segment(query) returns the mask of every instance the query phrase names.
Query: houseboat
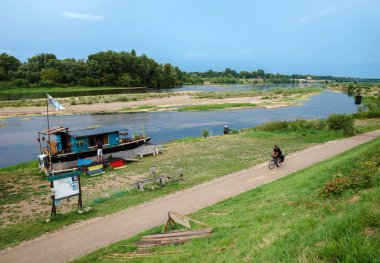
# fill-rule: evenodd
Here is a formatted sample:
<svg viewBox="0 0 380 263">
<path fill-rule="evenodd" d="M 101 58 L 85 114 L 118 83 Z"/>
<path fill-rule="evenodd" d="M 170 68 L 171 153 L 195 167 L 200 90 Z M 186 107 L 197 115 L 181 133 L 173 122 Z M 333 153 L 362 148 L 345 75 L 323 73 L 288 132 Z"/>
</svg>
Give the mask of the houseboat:
<svg viewBox="0 0 380 263">
<path fill-rule="evenodd" d="M 97 161 L 97 143 L 101 140 L 103 151 L 103 158 L 113 157 L 124 158 L 128 157 L 132 151 L 148 143 L 152 137 L 141 135 L 130 137 L 126 128 L 121 126 L 107 126 L 109 127 L 92 128 L 77 130 L 70 130 L 69 128 L 57 127 L 38 132 L 38 140 L 41 154 L 39 156 L 40 168 L 46 172 L 68 169 L 76 167 L 79 159 L 88 159 L 93 161 Z"/>
</svg>

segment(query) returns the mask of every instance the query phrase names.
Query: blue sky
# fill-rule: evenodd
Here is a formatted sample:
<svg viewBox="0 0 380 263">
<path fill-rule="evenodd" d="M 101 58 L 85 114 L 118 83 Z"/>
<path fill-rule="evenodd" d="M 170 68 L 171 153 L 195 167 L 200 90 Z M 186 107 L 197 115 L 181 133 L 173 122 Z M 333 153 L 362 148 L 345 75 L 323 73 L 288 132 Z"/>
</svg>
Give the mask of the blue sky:
<svg viewBox="0 0 380 263">
<path fill-rule="evenodd" d="M 86 59 L 88 55 L 100 51 L 113 50 L 118 51 L 135 49 L 138 54 L 145 54 L 161 63 L 170 63 L 188 71 L 223 70 L 228 67 L 238 70 L 254 70 L 261 68 L 267 72 L 289 74 L 295 73 L 325 75 L 380 78 L 380 0 L 320 0 L 316 1 L 302 0 L 172 0 L 21 0 L 0 0 L 0 52 L 7 52 L 22 60 L 42 52 L 54 53 L 60 58 L 74 57 Z"/>
</svg>

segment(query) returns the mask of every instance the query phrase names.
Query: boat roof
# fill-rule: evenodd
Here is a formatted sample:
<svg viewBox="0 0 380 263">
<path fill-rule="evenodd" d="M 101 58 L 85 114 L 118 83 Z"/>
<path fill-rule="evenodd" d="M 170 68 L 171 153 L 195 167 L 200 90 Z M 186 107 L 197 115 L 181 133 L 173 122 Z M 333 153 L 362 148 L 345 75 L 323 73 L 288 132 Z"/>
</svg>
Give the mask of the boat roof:
<svg viewBox="0 0 380 263">
<path fill-rule="evenodd" d="M 96 128 L 92 128 L 84 129 L 73 131 L 68 131 L 68 134 L 74 138 L 91 136 L 93 135 L 97 135 L 109 133 L 124 131 L 127 131 L 128 129 L 122 126 L 116 125 L 112 125 L 114 126 L 109 126 Z"/>
<path fill-rule="evenodd" d="M 67 130 L 67 128 L 61 127 L 53 127 L 49 129 L 49 134 L 51 135 L 55 135 L 59 133 L 63 132 Z M 46 129 L 39 132 L 43 134 L 48 134 L 48 130 Z"/>
</svg>

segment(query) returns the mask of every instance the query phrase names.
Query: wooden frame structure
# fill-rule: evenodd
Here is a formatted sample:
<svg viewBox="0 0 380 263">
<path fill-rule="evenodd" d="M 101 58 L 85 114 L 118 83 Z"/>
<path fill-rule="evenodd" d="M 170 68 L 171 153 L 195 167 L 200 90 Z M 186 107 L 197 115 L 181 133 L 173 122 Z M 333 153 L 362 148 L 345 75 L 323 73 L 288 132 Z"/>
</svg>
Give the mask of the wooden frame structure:
<svg viewBox="0 0 380 263">
<path fill-rule="evenodd" d="M 57 216 L 56 215 L 56 209 L 57 211 L 56 205 L 56 201 L 58 201 L 78 195 L 78 200 L 77 207 L 78 209 L 82 209 L 83 204 L 82 203 L 82 194 L 80 176 L 83 172 L 82 170 L 79 170 L 75 171 L 59 175 L 51 176 L 47 178 L 50 182 L 51 194 L 52 205 L 51 212 L 51 217 Z M 78 183 L 78 193 L 77 193 L 70 195 L 65 196 L 58 199 L 56 199 L 56 196 L 54 188 L 54 181 L 60 180 L 66 178 L 70 178 L 68 177 L 73 177 L 71 178 L 77 177 Z"/>
<path fill-rule="evenodd" d="M 173 211 L 169 211 L 168 214 L 168 218 L 162 230 L 162 233 L 164 233 L 169 225 L 172 230 L 173 228 L 173 226 L 177 224 L 177 223 L 185 227 L 190 228 L 191 228 L 190 222 L 193 222 L 206 227 L 210 227 L 210 226 L 206 224 L 196 220 L 192 218 Z"/>
</svg>

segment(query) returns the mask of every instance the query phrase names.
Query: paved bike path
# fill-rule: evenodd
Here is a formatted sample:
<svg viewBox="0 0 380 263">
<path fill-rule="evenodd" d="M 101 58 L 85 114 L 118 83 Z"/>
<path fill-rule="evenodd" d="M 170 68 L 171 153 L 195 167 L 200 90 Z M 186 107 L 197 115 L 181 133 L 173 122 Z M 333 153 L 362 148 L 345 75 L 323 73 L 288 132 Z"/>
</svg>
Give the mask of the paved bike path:
<svg viewBox="0 0 380 263">
<path fill-rule="evenodd" d="M 0 252 L 0 262 L 64 262 L 87 254 L 117 241 L 129 238 L 134 235 L 164 223 L 169 209 L 185 214 L 193 212 L 262 185 L 268 183 L 319 162 L 327 159 L 380 136 L 380 130 L 340 140 L 332 141 L 305 149 L 287 156 L 282 168 L 269 170 L 266 163 L 260 164 L 245 170 L 239 171 L 217 179 L 174 194 L 169 195 L 146 203 L 108 216 L 87 220 L 43 236 L 20 245 Z"/>
</svg>

